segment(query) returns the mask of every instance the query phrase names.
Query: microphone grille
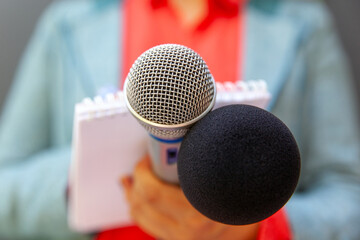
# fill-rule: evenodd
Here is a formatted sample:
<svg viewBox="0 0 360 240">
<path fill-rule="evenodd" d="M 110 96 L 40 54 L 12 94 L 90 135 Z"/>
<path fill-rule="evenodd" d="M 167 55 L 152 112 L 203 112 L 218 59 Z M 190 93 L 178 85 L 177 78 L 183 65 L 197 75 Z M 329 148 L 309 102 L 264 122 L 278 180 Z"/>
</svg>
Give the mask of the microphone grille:
<svg viewBox="0 0 360 240">
<path fill-rule="evenodd" d="M 197 118 L 207 111 L 215 97 L 215 85 L 211 74 L 204 60 L 195 52 L 191 49 L 181 45 L 173 44 L 164 44 L 152 48 L 143 53 L 135 62 L 131 68 L 126 80 L 125 90 L 129 108 L 139 116 L 143 120 L 152 124 L 169 125 L 175 125 L 187 123 Z M 152 129 L 155 131 L 164 131 L 161 129 Z M 164 135 L 163 133 L 157 134 L 154 135 Z"/>
</svg>

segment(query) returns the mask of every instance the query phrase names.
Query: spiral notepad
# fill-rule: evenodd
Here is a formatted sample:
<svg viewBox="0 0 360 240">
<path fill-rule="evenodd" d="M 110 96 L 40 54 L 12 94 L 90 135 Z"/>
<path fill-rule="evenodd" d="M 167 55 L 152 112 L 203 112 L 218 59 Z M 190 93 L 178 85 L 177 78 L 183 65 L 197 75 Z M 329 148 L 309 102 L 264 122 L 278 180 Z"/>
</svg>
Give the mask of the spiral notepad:
<svg viewBox="0 0 360 240">
<path fill-rule="evenodd" d="M 121 91 L 114 94 L 109 94 L 104 97 L 87 98 L 75 106 L 73 137 L 73 154 L 70 169 L 69 185 L 70 189 L 69 200 L 69 224 L 74 230 L 86 233 L 104 230 L 131 224 L 131 220 L 128 213 L 128 209 L 119 180 L 121 176 L 131 174 L 137 161 L 146 154 L 147 138 L 147 133 L 126 108 L 123 94 Z M 265 108 L 270 98 L 265 81 L 258 80 L 245 82 L 241 81 L 234 83 L 217 83 L 217 92 L 215 108 L 231 104 L 247 104 Z"/>
</svg>

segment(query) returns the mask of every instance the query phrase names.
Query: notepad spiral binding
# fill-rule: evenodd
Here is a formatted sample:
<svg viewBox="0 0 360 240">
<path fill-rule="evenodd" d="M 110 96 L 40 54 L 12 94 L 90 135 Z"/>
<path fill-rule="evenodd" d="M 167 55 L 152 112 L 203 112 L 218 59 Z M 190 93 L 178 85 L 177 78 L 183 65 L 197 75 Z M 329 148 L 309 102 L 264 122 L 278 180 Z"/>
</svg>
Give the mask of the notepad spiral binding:
<svg viewBox="0 0 360 240">
<path fill-rule="evenodd" d="M 250 80 L 248 81 L 240 81 L 234 82 L 216 83 L 217 91 L 216 101 L 214 109 L 227 105 L 234 104 L 247 104 L 256 106 L 264 109 L 271 97 L 270 93 L 268 91 L 266 82 L 263 80 Z M 125 102 L 123 90 L 115 93 L 108 93 L 105 97 L 97 96 L 93 99 L 89 98 L 85 98 L 82 102 L 76 105 L 76 114 L 79 119 L 88 119 L 99 118 L 109 116 L 116 114 L 125 114 L 129 113 Z"/>
</svg>

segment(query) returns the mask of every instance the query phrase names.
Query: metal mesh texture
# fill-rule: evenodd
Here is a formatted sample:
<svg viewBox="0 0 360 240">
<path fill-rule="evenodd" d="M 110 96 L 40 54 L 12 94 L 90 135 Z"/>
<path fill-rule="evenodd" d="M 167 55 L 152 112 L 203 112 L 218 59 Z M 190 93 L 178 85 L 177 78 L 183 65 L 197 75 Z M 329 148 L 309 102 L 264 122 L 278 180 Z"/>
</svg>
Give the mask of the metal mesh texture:
<svg viewBox="0 0 360 240">
<path fill-rule="evenodd" d="M 189 126 L 185 128 L 170 129 L 166 129 L 154 127 L 146 124 L 140 121 L 139 121 L 142 126 L 146 129 L 146 131 L 152 135 L 162 139 L 176 139 L 181 138 L 186 134 L 189 129 Z"/>
<path fill-rule="evenodd" d="M 150 49 L 143 53 L 134 63 L 127 77 L 126 92 L 126 96 L 129 103 L 133 110 L 143 118 L 153 123 L 168 125 L 182 124 L 192 120 L 201 115 L 210 105 L 214 97 L 214 83 L 210 72 L 204 60 L 194 51 L 184 46 L 173 44 L 163 44 Z M 156 131 L 163 131 L 160 128 Z M 148 128 L 151 126 L 144 126 Z"/>
</svg>

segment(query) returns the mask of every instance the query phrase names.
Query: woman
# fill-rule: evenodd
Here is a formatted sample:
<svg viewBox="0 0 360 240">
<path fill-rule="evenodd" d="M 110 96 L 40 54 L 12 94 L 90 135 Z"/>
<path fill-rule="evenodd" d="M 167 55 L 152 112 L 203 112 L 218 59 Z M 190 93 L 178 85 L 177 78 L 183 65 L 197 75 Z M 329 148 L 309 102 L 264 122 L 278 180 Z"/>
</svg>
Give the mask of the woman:
<svg viewBox="0 0 360 240">
<path fill-rule="evenodd" d="M 358 202 L 360 195 L 359 129 L 357 125 L 351 81 L 344 56 L 333 28 L 329 14 L 321 2 L 310 2 L 279 0 L 255 0 L 247 2 L 228 0 L 189 1 L 171 0 L 121 1 L 109 0 L 61 2 L 53 5 L 43 17 L 24 57 L 3 113 L 0 129 L 0 236 L 12 238 L 78 239 L 87 238 L 69 230 L 66 221 L 66 206 L 65 195 L 71 150 L 73 111 L 74 104 L 85 97 L 93 96 L 104 87 L 120 86 L 130 66 L 137 56 L 151 46 L 165 42 L 182 43 L 199 52 L 204 58 L 217 81 L 234 81 L 238 79 L 265 79 L 273 97 L 268 109 L 287 124 L 297 139 L 302 154 L 302 172 L 297 191 L 281 212 L 281 227 L 274 229 L 278 233 L 285 229 L 296 239 L 359 239 L 360 208 Z M 175 212 L 158 210 L 147 197 L 138 193 L 146 186 L 167 189 L 181 198 L 181 191 L 160 182 L 152 175 L 146 160 L 140 162 L 131 181 L 127 176 L 123 180 L 135 221 L 140 228 L 156 238 L 173 239 L 181 232 L 197 239 L 227 238 L 252 239 L 257 238 L 264 227 L 261 223 L 248 226 L 235 227 L 219 225 L 197 215 L 183 202 L 178 212 L 195 214 L 197 222 L 186 221 L 182 218 L 178 219 L 174 227 L 163 217 Z M 171 204 L 170 200 L 158 196 L 156 200 Z M 145 206 L 142 210 L 134 206 Z"/>
</svg>

